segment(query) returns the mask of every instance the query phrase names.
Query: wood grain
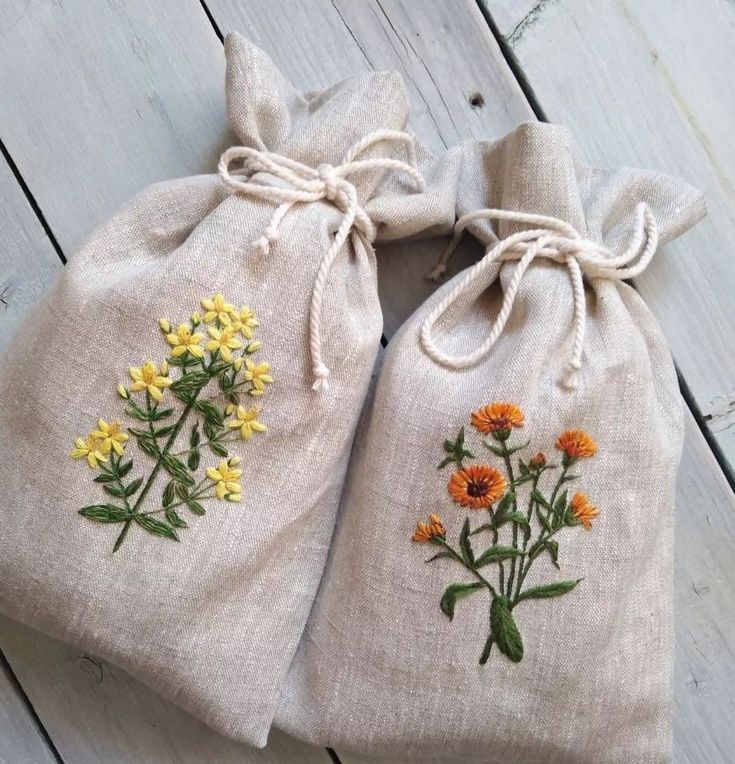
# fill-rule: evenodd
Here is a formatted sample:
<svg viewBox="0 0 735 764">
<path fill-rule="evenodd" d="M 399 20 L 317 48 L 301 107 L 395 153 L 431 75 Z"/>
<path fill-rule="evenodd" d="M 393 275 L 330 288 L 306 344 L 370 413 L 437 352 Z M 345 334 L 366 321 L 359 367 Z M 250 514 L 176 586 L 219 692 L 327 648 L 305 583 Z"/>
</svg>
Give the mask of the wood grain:
<svg viewBox="0 0 735 764">
<path fill-rule="evenodd" d="M 5 671 L 4 667 L 0 662 L 0 764 L 54 764 L 57 760 L 32 715 L 22 694 L 13 677 Z"/>
<path fill-rule="evenodd" d="M 705 191 L 709 217 L 686 236 L 668 246 L 635 283 L 663 327 L 679 367 L 701 411 L 731 465 L 735 464 L 735 303 L 735 215 L 735 153 L 731 127 L 735 122 L 735 100 L 732 96 L 735 62 L 732 52 L 735 29 L 735 4 L 726 0 L 712 0 L 705 10 L 697 0 L 638 0 L 544 0 L 532 4 L 523 0 L 483 0 L 509 43 L 547 118 L 569 124 L 590 163 L 635 165 L 659 169 L 681 177 Z"/>
<path fill-rule="evenodd" d="M 6 346 L 13 332 L 62 267 L 62 263 L 44 232 L 25 195 L 4 158 L 0 157 L 0 256 L 0 354 Z"/>
</svg>

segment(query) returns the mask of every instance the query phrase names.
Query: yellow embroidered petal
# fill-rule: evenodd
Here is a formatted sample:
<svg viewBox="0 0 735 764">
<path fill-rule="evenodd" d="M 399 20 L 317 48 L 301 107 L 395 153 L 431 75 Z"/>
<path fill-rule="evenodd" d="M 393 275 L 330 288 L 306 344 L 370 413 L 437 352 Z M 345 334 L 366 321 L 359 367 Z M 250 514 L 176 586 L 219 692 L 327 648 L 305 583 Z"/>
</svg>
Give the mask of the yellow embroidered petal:
<svg viewBox="0 0 735 764">
<path fill-rule="evenodd" d="M 243 440 L 251 440 L 253 433 L 253 429 L 251 423 L 247 422 L 243 422 L 240 428 L 240 435 Z"/>
<path fill-rule="evenodd" d="M 260 422 L 254 419 L 251 423 L 252 429 L 257 432 L 267 432 L 267 426 Z"/>
<path fill-rule="evenodd" d="M 154 378 L 153 385 L 156 387 L 168 387 L 172 385 L 172 380 L 164 376 L 158 376 Z"/>
<path fill-rule="evenodd" d="M 225 495 L 227 492 L 226 486 L 225 486 L 224 482 L 218 482 L 215 489 L 216 496 L 220 499 L 224 499 Z"/>
<path fill-rule="evenodd" d="M 190 349 L 183 345 L 179 345 L 173 348 L 172 355 L 175 359 L 185 354 Z M 201 349 L 200 350 L 201 353 Z"/>
<path fill-rule="evenodd" d="M 188 348 L 189 352 L 196 358 L 203 358 L 203 352 L 202 348 L 198 345 L 190 345 Z M 200 336 L 202 335 L 197 335 Z"/>
<path fill-rule="evenodd" d="M 163 399 L 163 394 L 159 388 L 152 385 L 148 385 L 147 389 L 151 396 L 157 402 L 161 402 Z"/>
</svg>

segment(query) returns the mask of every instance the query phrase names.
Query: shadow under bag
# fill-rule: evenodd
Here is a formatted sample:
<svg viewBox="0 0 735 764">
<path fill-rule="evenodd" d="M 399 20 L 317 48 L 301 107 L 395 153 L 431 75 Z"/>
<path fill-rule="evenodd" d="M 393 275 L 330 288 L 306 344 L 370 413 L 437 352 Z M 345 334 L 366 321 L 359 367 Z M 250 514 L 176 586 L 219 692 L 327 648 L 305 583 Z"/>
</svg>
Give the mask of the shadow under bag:
<svg viewBox="0 0 735 764">
<path fill-rule="evenodd" d="M 142 192 L 93 235 L 17 334 L 0 367 L 0 483 L 0 610 L 24 623 L 110 660 L 225 734 L 258 746 L 265 745 L 280 687 L 295 650 L 322 573 L 355 426 L 364 401 L 382 331 L 372 241 L 448 233 L 454 220 L 459 153 L 434 164 L 405 131 L 408 113 L 404 84 L 397 74 L 373 73 L 350 79 L 323 92 L 304 95 L 293 89 L 263 53 L 235 34 L 226 40 L 228 114 L 242 145 L 224 152 L 217 174 L 160 183 Z"/>
<path fill-rule="evenodd" d="M 373 406 L 357 438 L 325 575 L 281 697 L 275 725 L 305 740 L 368 753 L 493 762 L 665 762 L 671 756 L 672 560 L 674 484 L 682 443 L 682 408 L 674 368 L 663 335 L 639 295 L 622 280 L 642 272 L 658 245 L 686 231 L 704 214 L 700 194 L 684 184 L 655 172 L 593 169 L 578 162 L 566 130 L 529 123 L 497 142 L 467 143 L 459 195 L 457 238 L 466 226 L 487 246 L 485 258 L 444 285 L 407 321 L 387 348 Z"/>
</svg>

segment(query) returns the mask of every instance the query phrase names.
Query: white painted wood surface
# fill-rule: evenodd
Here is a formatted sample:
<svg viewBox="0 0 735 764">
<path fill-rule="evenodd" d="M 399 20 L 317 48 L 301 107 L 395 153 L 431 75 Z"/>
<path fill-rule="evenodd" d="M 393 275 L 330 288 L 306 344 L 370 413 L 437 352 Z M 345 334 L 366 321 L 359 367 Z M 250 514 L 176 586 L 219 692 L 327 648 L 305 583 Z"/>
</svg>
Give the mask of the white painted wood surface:
<svg viewBox="0 0 735 764">
<path fill-rule="evenodd" d="M 635 283 L 663 326 L 678 365 L 700 409 L 731 465 L 735 463 L 735 274 L 735 252 L 735 99 L 732 95 L 735 67 L 735 5 L 729 0 L 712 0 L 706 4 L 693 0 L 513 0 L 483 0 L 507 40 L 548 119 L 569 124 L 590 162 L 608 165 L 631 164 L 663 170 L 682 177 L 706 192 L 709 217 L 681 240 L 673 243 Z"/>
<path fill-rule="evenodd" d="M 148 183 L 167 177 L 212 171 L 220 149 L 230 141 L 224 120 L 222 47 L 198 0 L 106 0 L 93 4 L 44 0 L 13 0 L 0 8 L 0 135 L 67 257 L 119 203 Z M 533 114 L 473 0 L 382 0 L 208 0 L 207 6 L 220 30 L 238 29 L 252 37 L 302 89 L 317 88 L 367 68 L 396 68 L 406 76 L 413 101 L 412 120 L 420 138 L 434 150 L 469 137 L 498 137 Z M 97 665 L 74 650 L 11 623 L 0 624 L 0 644 L 64 761 L 148 762 L 189 761 L 328 761 L 326 753 L 277 736 L 264 754 L 224 741 L 113 667 Z M 735 498 L 692 418 L 688 416 L 686 449 L 678 488 L 676 726 L 677 763 L 726 762 L 733 720 L 735 619 L 732 601 Z M 677 268 L 660 267 L 649 291 L 659 290 L 659 304 L 649 298 L 671 337 L 683 315 L 704 333 L 687 358 L 714 362 L 713 390 L 727 377 L 731 357 L 711 337 L 709 319 L 726 333 L 731 325 L 715 295 L 714 321 L 702 279 L 693 288 L 676 250 Z M 14 179 L 0 170 L 0 284 L 12 273 L 18 283 L 30 283 L 57 268 L 54 251 Z M 418 247 L 415 257 L 398 259 L 381 254 L 381 292 L 388 336 L 431 289 L 421 278 L 434 254 Z M 589 147 L 589 158 L 611 163 L 643 162 L 633 150 L 634 123 L 610 118 Z M 566 120 L 581 139 L 590 120 L 581 108 L 572 113 L 568 102 L 607 104 L 608 91 L 587 83 L 584 98 L 559 88 L 543 106 L 546 111 L 570 109 Z M 511 30 L 534 8 L 537 16 L 552 1 L 511 0 L 498 10 L 496 22 Z M 702 380 L 692 387 L 702 405 L 707 366 L 696 371 Z M 35 293 L 18 291 L 18 310 L 32 303 Z M 0 342 L 11 325 L 0 303 Z M 641 80 L 651 76 L 652 61 L 638 60 Z M 367 759 L 341 753 L 344 764 L 362 764 Z M 536 16 L 532 14 L 515 36 L 521 40 Z M 685 379 L 697 377 L 678 357 Z M 481 108 L 469 104 L 476 92 L 485 100 Z M 643 134 L 651 130 L 651 119 L 641 119 Z M 8 738 L 0 713 L 0 741 Z M 624 126 L 628 143 L 616 143 Z M 666 303 L 673 298 L 677 309 L 667 312 Z M 674 166 L 647 162 L 675 172 Z M 595 48 L 584 53 L 593 62 Z M 697 299 L 684 302 L 694 289 Z"/>
</svg>

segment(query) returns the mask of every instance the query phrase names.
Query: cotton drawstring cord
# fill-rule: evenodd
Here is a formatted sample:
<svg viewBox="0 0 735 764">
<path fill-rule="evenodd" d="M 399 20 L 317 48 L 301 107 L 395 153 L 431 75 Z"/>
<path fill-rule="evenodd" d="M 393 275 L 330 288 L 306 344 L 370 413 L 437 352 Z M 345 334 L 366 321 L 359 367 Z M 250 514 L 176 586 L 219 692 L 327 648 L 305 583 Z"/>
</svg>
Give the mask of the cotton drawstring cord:
<svg viewBox="0 0 735 764">
<path fill-rule="evenodd" d="M 274 202 L 278 204 L 263 235 L 253 243 L 263 254 L 269 254 L 270 246 L 277 240 L 280 223 L 294 204 L 326 200 L 334 204 L 343 214 L 341 223 L 328 250 L 322 258 L 312 292 L 309 327 L 314 390 L 327 390 L 330 371 L 322 360 L 321 317 L 324 291 L 330 270 L 341 248 L 354 227 L 370 246 L 376 238 L 376 227 L 359 203 L 356 187 L 345 176 L 358 172 L 380 169 L 401 171 L 410 176 L 419 192 L 424 190 L 425 182 L 417 167 L 414 137 L 404 132 L 395 130 L 378 130 L 367 135 L 355 143 L 338 166 L 323 164 L 315 169 L 281 155 L 248 147 L 233 147 L 222 153 L 217 169 L 225 184 L 235 192 Z M 359 159 L 360 155 L 373 145 L 383 141 L 404 144 L 409 161 L 383 157 Z M 268 186 L 249 179 L 258 173 L 267 173 L 285 182 L 286 186 Z M 242 167 L 232 176 L 229 169 L 231 162 L 242 160 Z"/>
<path fill-rule="evenodd" d="M 622 280 L 637 276 L 647 267 L 657 248 L 659 236 L 656 221 L 648 205 L 641 203 L 636 206 L 636 220 L 633 239 L 625 251 L 617 255 L 602 245 L 583 238 L 572 226 L 557 218 L 504 210 L 482 209 L 462 216 L 457 222 L 452 240 L 429 277 L 437 281 L 445 272 L 448 261 L 457 246 L 466 227 L 477 220 L 506 220 L 536 227 L 513 234 L 500 241 L 494 233 L 484 256 L 434 309 L 423 323 L 420 335 L 422 347 L 432 360 L 451 369 L 464 369 L 474 365 L 486 357 L 505 327 L 524 273 L 536 257 L 541 257 L 566 265 L 572 285 L 574 312 L 572 347 L 563 382 L 567 387 L 577 388 L 577 372 L 581 367 L 586 325 L 586 306 L 583 277 Z M 485 342 L 473 352 L 464 356 L 452 357 L 439 350 L 432 336 L 435 324 L 460 296 L 496 264 L 512 260 L 519 260 L 507 285 L 500 311 Z"/>
</svg>

